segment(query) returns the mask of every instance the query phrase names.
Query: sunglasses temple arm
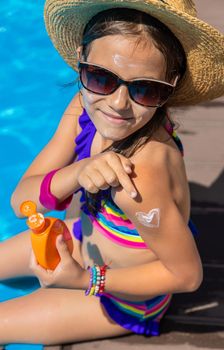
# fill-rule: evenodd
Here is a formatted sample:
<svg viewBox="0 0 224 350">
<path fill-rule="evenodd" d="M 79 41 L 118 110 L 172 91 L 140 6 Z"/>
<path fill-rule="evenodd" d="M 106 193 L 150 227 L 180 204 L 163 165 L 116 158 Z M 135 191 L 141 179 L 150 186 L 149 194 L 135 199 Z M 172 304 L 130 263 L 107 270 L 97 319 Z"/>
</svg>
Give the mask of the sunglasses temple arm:
<svg viewBox="0 0 224 350">
<path fill-rule="evenodd" d="M 180 76 L 178 74 L 175 78 L 173 85 L 172 83 L 173 87 L 176 87 L 177 82 Z"/>
</svg>

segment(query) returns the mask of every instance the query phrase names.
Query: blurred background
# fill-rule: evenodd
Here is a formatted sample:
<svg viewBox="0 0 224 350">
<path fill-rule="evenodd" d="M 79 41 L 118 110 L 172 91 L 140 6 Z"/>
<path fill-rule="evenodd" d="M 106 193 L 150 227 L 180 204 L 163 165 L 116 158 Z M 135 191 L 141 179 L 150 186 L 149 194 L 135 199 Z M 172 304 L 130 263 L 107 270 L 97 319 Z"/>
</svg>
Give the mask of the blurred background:
<svg viewBox="0 0 224 350">
<path fill-rule="evenodd" d="M 46 33 L 43 20 L 43 10 L 44 0 L 33 1 L 17 0 L 1 1 L 0 14 L 0 63 L 0 162 L 1 166 L 0 179 L 0 241 L 18 233 L 26 228 L 24 220 L 16 217 L 10 206 L 10 197 L 23 173 L 35 157 L 52 136 L 65 109 L 77 89 L 73 87 L 62 88 L 62 85 L 72 81 L 76 75 L 64 62 L 53 47 Z M 185 150 L 185 160 L 192 198 L 192 218 L 200 233 L 196 239 L 205 269 L 205 278 L 202 286 L 195 294 L 182 297 L 178 295 L 170 314 L 170 318 L 179 322 L 208 323 L 213 319 L 213 324 L 224 325 L 224 256 L 223 252 L 224 236 L 224 173 L 223 169 L 224 155 L 224 99 L 220 98 L 214 101 L 186 109 L 179 109 L 173 110 L 173 117 L 180 125 L 178 133 L 183 142 Z M 223 19 L 224 7 L 224 0 L 195 0 L 199 17 L 224 32 L 224 23 Z M 212 305 L 190 312 L 184 312 L 195 304 L 206 305 Z"/>
<path fill-rule="evenodd" d="M 224 239 L 224 126 L 224 97 L 189 108 L 180 108 L 173 111 L 174 118 L 180 125 L 178 133 L 184 145 L 185 153 L 185 162 L 190 188 L 192 205 L 191 216 L 199 232 L 196 241 L 201 257 L 204 269 L 204 280 L 200 288 L 192 294 L 179 294 L 175 295 L 174 302 L 170 310 L 167 319 L 175 320 L 178 325 L 182 323 L 203 326 L 207 326 L 206 331 L 211 332 L 215 330 L 211 326 L 224 329 L 224 255 L 223 251 Z M 198 11 L 198 16 L 219 30 L 224 33 L 224 0 L 194 0 Z M 215 344 L 221 343 L 220 338 Z M 206 339 L 208 346 L 209 342 L 208 336 Z M 224 344 L 222 341 L 222 346 L 224 349 Z"/>
</svg>

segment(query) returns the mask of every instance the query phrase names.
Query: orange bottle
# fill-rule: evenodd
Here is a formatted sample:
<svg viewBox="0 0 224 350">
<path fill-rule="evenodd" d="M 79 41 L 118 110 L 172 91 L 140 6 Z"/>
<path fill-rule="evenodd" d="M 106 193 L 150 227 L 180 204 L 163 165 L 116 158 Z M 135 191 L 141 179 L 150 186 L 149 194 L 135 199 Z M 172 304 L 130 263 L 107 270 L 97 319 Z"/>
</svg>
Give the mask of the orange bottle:
<svg viewBox="0 0 224 350">
<path fill-rule="evenodd" d="M 61 220 L 57 218 L 49 217 L 44 217 L 43 214 L 36 212 L 37 207 L 35 203 L 31 201 L 24 201 L 20 207 L 20 211 L 23 215 L 28 217 L 27 224 L 31 230 L 31 242 L 34 253 L 39 264 L 46 269 L 54 270 L 58 264 L 60 260 L 60 256 L 57 250 L 56 245 L 56 237 L 61 234 L 62 234 L 67 245 L 69 250 L 70 254 L 72 254 L 73 248 L 73 244 L 71 235 L 65 223 Z"/>
</svg>

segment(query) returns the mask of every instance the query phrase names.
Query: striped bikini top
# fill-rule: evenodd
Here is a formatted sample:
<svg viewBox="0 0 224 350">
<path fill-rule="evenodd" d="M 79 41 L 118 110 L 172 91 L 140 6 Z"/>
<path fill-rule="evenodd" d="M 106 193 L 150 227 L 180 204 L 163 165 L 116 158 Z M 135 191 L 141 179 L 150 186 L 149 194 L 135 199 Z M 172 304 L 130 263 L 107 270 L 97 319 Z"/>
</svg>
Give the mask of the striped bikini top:
<svg viewBox="0 0 224 350">
<path fill-rule="evenodd" d="M 95 228 L 107 238 L 120 245 L 131 248 L 149 249 L 139 234 L 132 222 L 127 217 L 123 211 L 119 208 L 113 200 L 111 194 L 111 189 L 103 190 L 101 192 L 100 200 L 101 202 L 100 209 L 94 217 L 89 211 L 86 205 L 85 191 L 82 187 L 80 190 L 82 193 L 80 201 L 82 203 L 81 210 L 88 215 Z M 75 141 L 76 145 L 77 161 L 90 156 L 91 146 L 96 130 L 95 126 L 90 119 L 85 109 L 79 118 L 79 123 L 82 129 L 81 133 L 76 137 Z M 172 136 L 182 155 L 183 155 L 183 146 L 170 121 L 169 122 L 168 118 L 164 126 L 168 133 Z M 197 234 L 197 230 L 191 220 L 189 222 L 189 226 L 193 234 Z"/>
</svg>

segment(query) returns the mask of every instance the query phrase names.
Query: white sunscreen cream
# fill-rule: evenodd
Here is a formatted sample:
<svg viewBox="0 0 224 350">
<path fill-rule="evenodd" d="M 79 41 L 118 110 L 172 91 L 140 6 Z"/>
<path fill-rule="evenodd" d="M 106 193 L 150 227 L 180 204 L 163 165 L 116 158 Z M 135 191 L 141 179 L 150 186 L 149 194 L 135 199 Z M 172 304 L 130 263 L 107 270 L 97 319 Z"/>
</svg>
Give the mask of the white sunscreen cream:
<svg viewBox="0 0 224 350">
<path fill-rule="evenodd" d="M 146 61 L 139 58 L 137 63 L 133 62 L 133 59 L 128 57 L 125 57 L 121 55 L 117 54 L 113 55 L 112 54 L 112 58 L 116 66 L 120 67 L 121 68 L 127 69 L 128 68 L 132 69 L 141 67 L 142 65 L 142 68 L 146 69 L 147 66 L 148 68 L 148 64 Z"/>
<path fill-rule="evenodd" d="M 160 219 L 160 209 L 158 208 L 153 208 L 155 209 L 151 209 L 148 213 L 141 212 L 137 212 L 136 215 L 137 218 L 140 223 L 145 226 L 150 227 L 157 228 L 159 227 Z"/>
</svg>

